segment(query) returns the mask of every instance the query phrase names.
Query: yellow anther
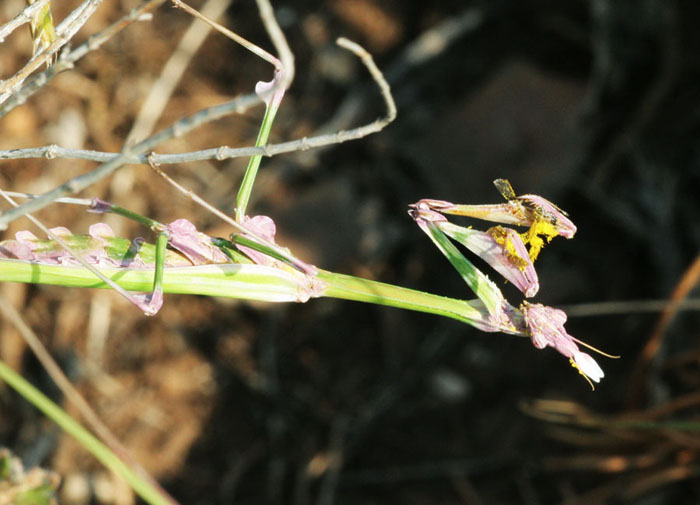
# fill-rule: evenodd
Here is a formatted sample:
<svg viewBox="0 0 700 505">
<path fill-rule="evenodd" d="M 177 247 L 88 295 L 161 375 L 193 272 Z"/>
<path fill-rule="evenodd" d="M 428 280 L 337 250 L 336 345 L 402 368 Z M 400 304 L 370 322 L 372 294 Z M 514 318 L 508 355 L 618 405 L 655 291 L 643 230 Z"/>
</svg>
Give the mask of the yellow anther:
<svg viewBox="0 0 700 505">
<path fill-rule="evenodd" d="M 595 387 L 593 383 L 590 379 L 579 367 L 571 357 L 569 360 L 572 367 L 577 370 L 579 374 L 583 376 L 586 381 L 588 382 L 594 392 L 595 388 Z"/>
</svg>

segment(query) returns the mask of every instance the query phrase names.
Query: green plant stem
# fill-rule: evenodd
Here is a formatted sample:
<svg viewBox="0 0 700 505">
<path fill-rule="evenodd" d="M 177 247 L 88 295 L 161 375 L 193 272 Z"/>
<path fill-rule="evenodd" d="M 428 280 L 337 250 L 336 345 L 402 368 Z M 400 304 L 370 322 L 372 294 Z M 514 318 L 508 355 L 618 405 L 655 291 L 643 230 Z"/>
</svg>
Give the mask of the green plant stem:
<svg viewBox="0 0 700 505">
<path fill-rule="evenodd" d="M 0 360 L 0 378 L 54 422 L 77 441 L 105 466 L 124 479 L 141 498 L 151 505 L 172 505 L 172 503 L 167 499 L 144 478 L 136 473 L 95 437 L 71 417 L 67 413 L 8 366 Z"/>
<path fill-rule="evenodd" d="M 488 316 L 482 303 L 477 300 L 460 300 L 357 277 L 320 270 L 316 276 L 306 276 L 290 269 L 248 264 L 213 264 L 197 266 L 165 268 L 163 272 L 162 285 L 163 293 L 193 294 L 275 302 L 287 302 L 304 301 L 311 297 L 330 297 L 383 305 L 444 316 L 474 325 L 485 324 Z M 81 267 L 38 264 L 15 260 L 1 260 L 0 265 L 0 282 L 15 282 L 47 284 L 69 287 L 110 288 L 89 271 Z M 152 291 L 154 274 L 152 269 L 103 268 L 99 270 L 126 290 L 144 292 Z"/>
<path fill-rule="evenodd" d="M 469 324 L 484 321 L 484 311 L 478 308 L 479 302 L 451 298 L 358 277 L 319 270 L 318 277 L 327 284 L 323 296 L 389 306 L 409 310 L 430 313 L 451 318 Z"/>
<path fill-rule="evenodd" d="M 245 218 L 247 207 L 255 180 L 260 163 L 262 159 L 262 155 L 253 155 L 250 159 L 236 199 L 235 220 L 241 222 Z M 272 101 L 266 108 L 264 117 L 256 140 L 255 147 L 263 146 L 267 143 L 271 129 L 279 104 Z"/>
<path fill-rule="evenodd" d="M 162 283 L 163 293 L 195 294 L 277 302 L 298 301 L 300 293 L 302 275 L 274 268 L 250 264 L 211 264 L 198 266 L 165 268 Z M 69 287 L 82 287 L 110 289 L 108 285 L 93 275 L 90 271 L 78 266 L 46 265 L 14 260 L 1 260 L 0 265 L 0 282 L 17 282 L 54 285 Z M 128 291 L 149 292 L 153 289 L 154 269 L 132 269 L 99 267 L 100 271 Z"/>
</svg>

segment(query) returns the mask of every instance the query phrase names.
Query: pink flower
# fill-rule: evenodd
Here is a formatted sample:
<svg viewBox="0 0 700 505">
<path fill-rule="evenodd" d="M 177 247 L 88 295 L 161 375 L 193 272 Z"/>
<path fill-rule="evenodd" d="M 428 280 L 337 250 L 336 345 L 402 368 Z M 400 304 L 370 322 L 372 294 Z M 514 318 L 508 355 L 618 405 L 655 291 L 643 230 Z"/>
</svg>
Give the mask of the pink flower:
<svg viewBox="0 0 700 505">
<path fill-rule="evenodd" d="M 539 219 L 549 222 L 556 230 L 558 234 L 568 239 L 573 238 L 577 230 L 577 228 L 569 218 L 567 213 L 562 210 L 551 202 L 540 196 L 528 194 L 516 197 L 515 201 L 522 203 L 527 210 L 526 215 L 527 217 L 524 225 L 530 226 Z"/>
<path fill-rule="evenodd" d="M 252 217 L 245 216 L 243 224 L 250 231 L 271 244 L 275 244 L 276 225 L 270 217 L 261 215 Z M 248 247 L 239 244 L 237 247 L 256 264 L 267 266 L 273 265 L 275 261 L 272 257 Z"/>
<path fill-rule="evenodd" d="M 424 199 L 413 206 L 445 214 L 460 215 L 510 225 L 525 226 L 530 229 L 522 235 L 523 242 L 530 247 L 529 254 L 532 260 L 536 259 L 543 246 L 558 235 L 571 239 L 578 230 L 565 212 L 549 201 L 537 195 L 526 195 L 516 196 L 509 182 L 503 179 L 498 179 L 493 182 L 508 202 L 500 204 L 470 205 L 455 204 L 442 200 Z"/>
<path fill-rule="evenodd" d="M 537 274 L 526 247 L 518 233 L 511 229 L 500 226 L 492 227 L 486 232 L 461 227 L 445 221 L 436 223 L 438 227 L 446 234 L 486 261 L 490 266 L 522 292 L 527 297 L 533 297 L 539 290 L 539 284 Z"/>
<path fill-rule="evenodd" d="M 218 247 L 213 244 L 210 237 L 198 231 L 192 223 L 185 219 L 179 219 L 167 225 L 166 229 L 169 234 L 169 245 L 184 255 L 195 265 L 214 263 L 228 263 L 230 260 Z"/>
<path fill-rule="evenodd" d="M 547 347 L 552 347 L 569 359 L 572 365 L 585 377 L 595 382 L 599 382 L 604 375 L 602 370 L 594 359 L 589 355 L 580 351 L 578 345 L 579 341 L 567 333 L 564 327 L 567 317 L 563 311 L 539 304 L 531 304 L 524 302 L 521 309 L 534 346 L 540 349 Z"/>
</svg>

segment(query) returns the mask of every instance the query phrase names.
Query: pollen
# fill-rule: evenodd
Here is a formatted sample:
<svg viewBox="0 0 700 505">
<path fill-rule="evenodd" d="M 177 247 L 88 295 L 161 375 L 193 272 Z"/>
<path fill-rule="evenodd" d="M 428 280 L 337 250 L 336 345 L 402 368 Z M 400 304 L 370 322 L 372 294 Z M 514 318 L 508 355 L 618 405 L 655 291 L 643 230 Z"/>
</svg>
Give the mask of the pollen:
<svg viewBox="0 0 700 505">
<path fill-rule="evenodd" d="M 542 216 L 536 216 L 529 230 L 520 236 L 525 244 L 530 246 L 529 253 L 531 260 L 534 262 L 545 244 L 550 242 L 555 237 L 559 235 L 559 233 L 554 223 Z"/>
<path fill-rule="evenodd" d="M 521 271 L 523 271 L 528 266 L 529 262 L 520 255 L 508 234 L 508 230 L 501 226 L 496 226 L 488 230 L 489 235 L 503 248 L 510 263 Z"/>
</svg>

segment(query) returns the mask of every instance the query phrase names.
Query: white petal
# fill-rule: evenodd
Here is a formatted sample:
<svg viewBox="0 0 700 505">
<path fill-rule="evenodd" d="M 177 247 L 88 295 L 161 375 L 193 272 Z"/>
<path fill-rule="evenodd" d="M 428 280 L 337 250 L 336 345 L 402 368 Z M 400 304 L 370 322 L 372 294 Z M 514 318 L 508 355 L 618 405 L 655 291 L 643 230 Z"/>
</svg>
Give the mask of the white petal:
<svg viewBox="0 0 700 505">
<path fill-rule="evenodd" d="M 573 357 L 575 363 L 579 370 L 593 381 L 598 383 L 603 376 L 604 378 L 604 373 L 595 360 L 588 354 L 581 352 L 576 352 Z"/>
</svg>

